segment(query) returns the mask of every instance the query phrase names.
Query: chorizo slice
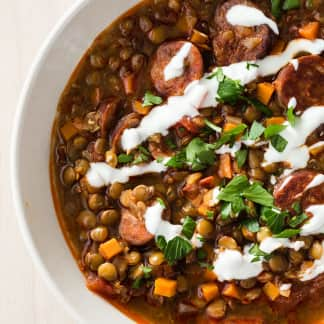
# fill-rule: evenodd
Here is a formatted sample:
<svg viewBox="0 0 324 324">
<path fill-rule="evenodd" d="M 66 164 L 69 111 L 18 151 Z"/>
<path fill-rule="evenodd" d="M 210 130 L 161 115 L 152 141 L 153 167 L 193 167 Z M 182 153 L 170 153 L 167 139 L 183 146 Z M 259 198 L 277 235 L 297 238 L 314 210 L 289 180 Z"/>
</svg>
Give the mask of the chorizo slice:
<svg viewBox="0 0 324 324">
<path fill-rule="evenodd" d="M 189 42 L 183 41 L 173 41 L 171 42 L 163 43 L 157 50 L 153 58 L 151 68 L 151 78 L 155 88 L 156 88 L 159 93 L 165 96 L 169 96 L 182 95 L 184 90 L 189 83 L 202 77 L 203 73 L 203 62 L 201 54 L 197 47 Z M 190 47 L 188 54 L 184 58 L 184 64 L 183 73 L 176 77 L 166 80 L 165 75 L 165 69 L 171 61 L 187 43 Z"/>
<path fill-rule="evenodd" d="M 231 7 L 235 5 L 244 5 L 260 9 L 259 7 L 249 0 L 231 0 L 224 2 L 216 8 L 214 21 L 215 27 L 215 35 L 213 38 L 213 48 L 217 63 L 218 66 L 223 66 L 242 61 L 251 60 L 255 60 L 263 57 L 270 51 L 275 39 L 275 35 L 267 25 L 262 25 L 250 27 L 231 25 L 226 18 L 226 14 Z"/>
<path fill-rule="evenodd" d="M 121 214 L 121 219 L 119 227 L 119 233 L 122 238 L 128 243 L 132 245 L 139 246 L 146 244 L 154 238 L 154 235 L 148 232 L 146 228 L 144 219 L 139 218 L 132 214 L 130 210 L 122 207 Z"/>
<path fill-rule="evenodd" d="M 308 191 L 307 188 L 312 181 L 319 173 L 315 171 L 309 170 L 299 170 L 284 178 L 276 184 L 273 194 L 276 206 L 282 209 L 287 210 L 291 210 L 292 205 L 295 201 L 305 197 L 310 197 L 306 199 L 311 201 L 314 197 L 312 194 L 317 187 L 312 188 Z"/>
<path fill-rule="evenodd" d="M 290 99 L 295 97 L 297 102 L 296 111 L 302 111 L 312 106 L 323 105 L 324 103 L 324 93 L 323 89 L 324 79 L 324 58 L 317 55 L 309 55 L 298 58 L 297 61 L 296 67 L 292 64 L 288 64 L 278 75 L 275 84 L 279 101 L 282 106 L 287 107 Z"/>
</svg>

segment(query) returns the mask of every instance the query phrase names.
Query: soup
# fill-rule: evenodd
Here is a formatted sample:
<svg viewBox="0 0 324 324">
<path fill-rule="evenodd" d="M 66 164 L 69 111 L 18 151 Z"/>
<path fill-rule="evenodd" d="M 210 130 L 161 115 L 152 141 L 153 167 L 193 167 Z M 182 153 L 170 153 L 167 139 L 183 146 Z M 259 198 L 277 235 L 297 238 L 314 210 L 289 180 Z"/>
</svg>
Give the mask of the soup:
<svg viewBox="0 0 324 324">
<path fill-rule="evenodd" d="M 142 2 L 120 17 L 97 37 L 76 68 L 60 98 L 52 135 L 51 168 L 52 190 L 58 218 L 67 241 L 90 290 L 102 296 L 138 323 L 314 323 L 324 315 L 321 310 L 324 287 L 324 59 L 321 55 L 324 50 L 323 2 L 319 1 L 179 0 L 156 0 Z"/>
</svg>

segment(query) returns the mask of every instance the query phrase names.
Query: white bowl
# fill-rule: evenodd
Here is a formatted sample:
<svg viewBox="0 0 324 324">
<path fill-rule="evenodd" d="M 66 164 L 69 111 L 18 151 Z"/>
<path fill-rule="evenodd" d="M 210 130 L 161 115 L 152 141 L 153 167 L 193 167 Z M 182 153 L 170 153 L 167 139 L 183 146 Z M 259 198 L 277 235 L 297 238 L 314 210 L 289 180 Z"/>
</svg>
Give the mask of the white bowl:
<svg viewBox="0 0 324 324">
<path fill-rule="evenodd" d="M 107 26 L 122 13 L 135 4 L 138 0 L 80 0 L 66 14 L 49 36 L 36 59 L 32 67 L 22 92 L 15 121 L 11 151 L 11 182 L 18 220 L 26 244 L 39 272 L 55 294 L 63 303 L 78 322 L 93 323 L 129 323 L 128 319 L 112 306 L 86 289 L 84 279 L 77 266 L 64 239 L 55 214 L 50 187 L 49 170 L 50 135 L 59 97 L 76 65 L 97 34 Z"/>
</svg>

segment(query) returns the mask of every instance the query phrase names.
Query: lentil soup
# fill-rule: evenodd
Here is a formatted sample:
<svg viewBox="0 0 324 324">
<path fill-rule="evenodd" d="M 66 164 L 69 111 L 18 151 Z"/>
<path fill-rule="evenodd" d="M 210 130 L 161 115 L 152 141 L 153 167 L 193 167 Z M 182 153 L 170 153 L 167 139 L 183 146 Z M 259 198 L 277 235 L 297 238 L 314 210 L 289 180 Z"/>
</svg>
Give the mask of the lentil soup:
<svg viewBox="0 0 324 324">
<path fill-rule="evenodd" d="M 66 239 L 90 290 L 101 296 L 138 323 L 319 323 L 324 317 L 324 60 L 324 3 L 320 0 L 257 0 L 152 0 L 141 2 L 118 19 L 99 35 L 78 64 L 60 98 L 53 128 L 50 172 L 53 197 L 59 221 Z"/>
</svg>

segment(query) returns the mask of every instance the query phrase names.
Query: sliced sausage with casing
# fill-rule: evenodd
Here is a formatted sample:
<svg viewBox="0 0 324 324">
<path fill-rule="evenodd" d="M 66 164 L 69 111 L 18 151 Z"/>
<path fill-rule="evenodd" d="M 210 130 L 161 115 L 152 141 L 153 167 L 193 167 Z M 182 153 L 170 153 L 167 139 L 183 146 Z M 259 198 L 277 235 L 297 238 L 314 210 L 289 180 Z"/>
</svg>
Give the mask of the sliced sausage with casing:
<svg viewBox="0 0 324 324">
<path fill-rule="evenodd" d="M 130 210 L 122 207 L 121 216 L 121 221 L 119 227 L 119 233 L 124 240 L 129 244 L 138 246 L 143 245 L 147 243 L 154 238 L 154 235 L 148 232 L 145 226 L 145 222 L 143 218 L 138 217 L 132 214 Z"/>
<path fill-rule="evenodd" d="M 312 106 L 324 105 L 324 93 L 323 89 L 324 81 L 324 58 L 316 55 L 310 55 L 308 56 L 304 56 L 297 59 L 298 65 L 296 70 L 292 64 L 288 64 L 278 75 L 275 84 L 279 101 L 282 106 L 287 107 L 291 98 L 295 97 L 297 104 L 295 110 L 298 111 L 303 111 Z"/>
<path fill-rule="evenodd" d="M 223 66 L 242 61 L 255 60 L 264 57 L 270 50 L 274 42 L 275 35 L 267 25 L 260 25 L 253 27 L 249 27 L 232 25 L 227 21 L 226 14 L 231 7 L 237 5 L 245 5 L 251 7 L 260 8 L 252 2 L 247 0 L 231 0 L 223 3 L 217 7 L 214 20 L 215 26 L 215 35 L 213 38 L 213 44 L 214 54 L 218 65 Z"/>
<path fill-rule="evenodd" d="M 169 96 L 182 95 L 187 85 L 193 81 L 201 78 L 203 74 L 203 62 L 202 57 L 197 47 L 189 42 L 181 41 L 173 41 L 171 42 L 163 43 L 156 52 L 153 58 L 151 70 L 151 79 L 157 91 L 164 96 Z M 164 70 L 171 60 L 181 49 L 184 45 L 189 43 L 191 45 L 189 53 L 184 60 L 184 70 L 182 75 L 165 81 Z"/>
</svg>

